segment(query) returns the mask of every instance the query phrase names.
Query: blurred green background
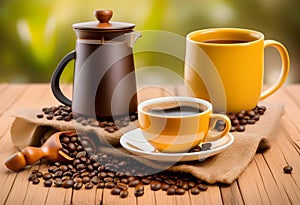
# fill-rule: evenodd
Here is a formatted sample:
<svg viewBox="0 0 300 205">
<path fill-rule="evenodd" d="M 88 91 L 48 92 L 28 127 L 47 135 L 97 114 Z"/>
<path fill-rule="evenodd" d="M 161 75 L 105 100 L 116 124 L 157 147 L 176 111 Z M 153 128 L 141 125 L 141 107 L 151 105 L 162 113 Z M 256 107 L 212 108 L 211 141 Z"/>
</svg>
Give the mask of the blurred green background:
<svg viewBox="0 0 300 205">
<path fill-rule="evenodd" d="M 58 63 L 64 55 L 75 48 L 76 37 L 71 24 L 84 21 L 94 21 L 93 13 L 95 9 L 110 9 L 114 11 L 113 21 L 131 22 L 136 24 L 135 30 L 161 30 L 171 32 L 185 37 L 190 32 L 194 30 L 212 27 L 240 27 L 257 30 L 263 32 L 267 39 L 273 39 L 282 42 L 289 50 L 291 61 L 291 71 L 288 79 L 289 83 L 300 83 L 300 59 L 298 54 L 300 50 L 300 10 L 300 0 L 169 0 L 128 0 L 124 1 L 110 0 L 92 0 L 86 1 L 74 0 L 0 0 L 0 82 L 49 82 L 53 71 Z M 135 58 L 137 68 L 145 66 L 157 66 L 168 67 L 180 75 L 183 75 L 183 61 L 166 55 L 151 53 L 146 54 L 138 53 Z M 270 83 L 274 82 L 279 75 L 280 65 L 279 55 L 274 49 L 268 48 L 266 52 L 265 73 L 265 82 Z M 63 74 L 63 81 L 72 82 L 73 69 L 71 64 Z"/>
</svg>

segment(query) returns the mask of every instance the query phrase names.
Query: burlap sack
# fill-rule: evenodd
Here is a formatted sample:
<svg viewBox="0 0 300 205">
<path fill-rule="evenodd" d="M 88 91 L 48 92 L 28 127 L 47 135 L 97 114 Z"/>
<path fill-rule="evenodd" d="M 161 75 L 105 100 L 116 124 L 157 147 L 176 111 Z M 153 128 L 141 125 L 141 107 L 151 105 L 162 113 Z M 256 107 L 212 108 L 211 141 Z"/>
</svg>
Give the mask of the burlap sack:
<svg viewBox="0 0 300 205">
<path fill-rule="evenodd" d="M 74 121 L 69 122 L 41 119 L 36 118 L 37 110 L 24 110 L 14 114 L 15 120 L 12 125 L 11 132 L 12 141 L 14 145 L 21 149 L 29 145 L 39 145 L 41 139 L 47 132 L 55 130 L 61 131 L 68 130 L 74 130 L 85 133 L 92 133 L 99 139 L 100 143 L 113 145 L 102 149 L 104 152 L 115 155 L 126 155 L 138 161 L 147 166 L 158 169 L 167 169 L 173 171 L 187 172 L 192 174 L 198 178 L 209 183 L 214 183 L 218 182 L 230 184 L 239 177 L 239 176 L 246 168 L 253 158 L 257 150 L 265 149 L 270 147 L 272 139 L 276 136 L 274 133 L 279 126 L 280 119 L 284 109 L 282 104 L 271 104 L 263 103 L 268 108 L 265 113 L 255 125 L 246 125 L 246 131 L 241 133 L 235 132 L 233 133 L 235 140 L 231 147 L 225 151 L 203 161 L 195 161 L 173 164 L 156 162 L 132 155 L 120 147 L 119 140 L 123 133 L 138 127 L 138 121 L 131 123 L 126 127 L 112 134 L 105 131 L 101 128 L 96 128 L 89 126 L 82 126 L 74 123 Z"/>
</svg>

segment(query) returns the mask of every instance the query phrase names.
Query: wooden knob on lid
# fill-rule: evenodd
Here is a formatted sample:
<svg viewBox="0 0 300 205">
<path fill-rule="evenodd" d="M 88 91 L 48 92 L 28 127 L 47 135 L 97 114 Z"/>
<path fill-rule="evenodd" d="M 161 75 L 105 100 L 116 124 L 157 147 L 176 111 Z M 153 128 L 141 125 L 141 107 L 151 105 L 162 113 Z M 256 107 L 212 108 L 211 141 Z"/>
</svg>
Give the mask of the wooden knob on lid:
<svg viewBox="0 0 300 205">
<path fill-rule="evenodd" d="M 96 10 L 94 13 L 95 17 L 97 18 L 100 23 L 109 23 L 110 20 L 113 14 L 112 10 Z"/>
</svg>

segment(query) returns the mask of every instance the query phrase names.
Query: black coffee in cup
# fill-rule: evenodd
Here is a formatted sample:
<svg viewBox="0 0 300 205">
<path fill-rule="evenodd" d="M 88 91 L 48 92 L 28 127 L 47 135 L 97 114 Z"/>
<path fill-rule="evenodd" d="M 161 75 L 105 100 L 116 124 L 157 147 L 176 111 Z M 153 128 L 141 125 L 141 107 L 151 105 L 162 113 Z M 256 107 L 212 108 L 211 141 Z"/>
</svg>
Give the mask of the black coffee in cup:
<svg viewBox="0 0 300 205">
<path fill-rule="evenodd" d="M 196 104 L 198 103 L 188 102 L 180 102 L 180 104 L 176 102 L 162 102 L 160 103 L 156 103 L 145 107 L 144 110 L 145 111 L 152 114 L 156 115 L 165 116 L 185 116 L 196 115 L 202 112 L 207 109 L 204 105 Z"/>
</svg>

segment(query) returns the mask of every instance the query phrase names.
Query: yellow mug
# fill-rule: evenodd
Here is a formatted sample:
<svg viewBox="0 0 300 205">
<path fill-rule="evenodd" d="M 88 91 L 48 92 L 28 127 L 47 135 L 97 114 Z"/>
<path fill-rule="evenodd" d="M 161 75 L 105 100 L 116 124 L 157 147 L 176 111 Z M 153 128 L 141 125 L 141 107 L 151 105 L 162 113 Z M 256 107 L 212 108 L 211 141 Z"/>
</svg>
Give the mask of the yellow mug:
<svg viewBox="0 0 300 205">
<path fill-rule="evenodd" d="M 290 65 L 289 55 L 285 47 L 279 42 L 272 40 L 264 40 L 264 35 L 260 32 L 251 30 L 235 28 L 214 28 L 195 31 L 188 34 L 186 40 L 186 51 L 184 76 L 186 84 L 191 91 L 193 96 L 210 101 L 213 105 L 215 110 L 237 113 L 242 110 L 249 110 L 255 108 L 259 101 L 271 95 L 282 86 L 288 76 Z M 264 48 L 270 46 L 276 48 L 281 56 L 282 66 L 280 76 L 276 83 L 263 92 L 262 90 L 264 71 Z"/>
<path fill-rule="evenodd" d="M 171 97 L 163 97 L 146 100 L 138 105 L 138 115 L 139 125 L 143 135 L 150 144 L 159 151 L 164 152 L 185 152 L 205 141 L 210 131 L 215 125 L 218 120 L 225 121 L 225 129 L 217 134 L 214 138 L 220 138 L 228 134 L 230 127 L 230 119 L 225 115 L 212 113 L 212 104 L 204 100 L 190 97 L 176 96 Z"/>
</svg>

